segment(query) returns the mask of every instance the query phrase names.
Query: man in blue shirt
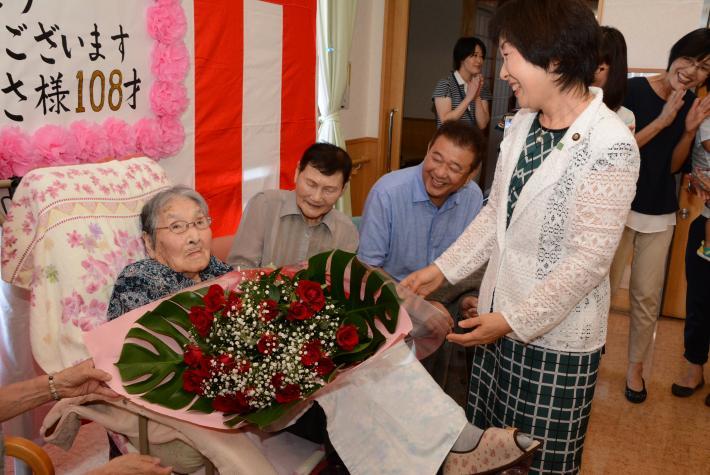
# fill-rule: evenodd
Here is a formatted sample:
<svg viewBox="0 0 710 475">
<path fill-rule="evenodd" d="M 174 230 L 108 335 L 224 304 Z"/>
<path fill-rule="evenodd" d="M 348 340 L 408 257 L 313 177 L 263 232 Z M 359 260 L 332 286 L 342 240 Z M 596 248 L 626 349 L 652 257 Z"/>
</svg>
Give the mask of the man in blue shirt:
<svg viewBox="0 0 710 475">
<path fill-rule="evenodd" d="M 430 264 L 452 244 L 480 211 L 483 201 L 482 191 L 472 180 L 479 171 L 483 149 L 483 138 L 480 131 L 457 121 L 443 123 L 431 140 L 425 160 L 418 166 L 395 171 L 382 176 L 371 190 L 366 201 L 360 232 L 359 259 L 372 266 L 382 268 L 399 282 L 409 274 Z"/>
</svg>

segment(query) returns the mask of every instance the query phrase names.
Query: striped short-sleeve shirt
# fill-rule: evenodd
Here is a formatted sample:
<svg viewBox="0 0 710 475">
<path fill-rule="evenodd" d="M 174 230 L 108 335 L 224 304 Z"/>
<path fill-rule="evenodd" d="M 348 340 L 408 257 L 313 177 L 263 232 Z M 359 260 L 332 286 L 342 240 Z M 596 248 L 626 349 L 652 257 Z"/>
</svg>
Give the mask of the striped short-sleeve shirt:
<svg viewBox="0 0 710 475">
<path fill-rule="evenodd" d="M 459 84 L 453 71 L 447 77 L 438 81 L 432 96 L 432 101 L 439 97 L 446 97 L 451 99 L 452 106 L 452 110 L 459 106 L 462 102 L 466 94 L 464 84 Z M 475 101 L 471 101 L 465 113 L 460 119 L 469 125 L 477 127 L 475 119 Z M 485 83 L 484 82 L 480 95 L 481 99 L 489 101 L 493 98 Z M 436 116 L 437 128 L 441 126 L 442 122 L 437 114 Z"/>
</svg>

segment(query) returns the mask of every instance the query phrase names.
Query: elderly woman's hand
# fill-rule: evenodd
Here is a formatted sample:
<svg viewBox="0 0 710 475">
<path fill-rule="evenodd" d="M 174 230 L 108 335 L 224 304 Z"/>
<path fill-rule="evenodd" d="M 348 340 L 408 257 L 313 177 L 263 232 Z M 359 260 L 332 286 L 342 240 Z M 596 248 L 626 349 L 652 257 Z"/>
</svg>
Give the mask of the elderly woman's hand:
<svg viewBox="0 0 710 475">
<path fill-rule="evenodd" d="M 87 359 L 81 363 L 65 369 L 54 375 L 55 386 L 58 394 L 61 398 L 81 396 L 94 393 L 112 398 L 116 398 L 120 396 L 103 384 L 111 379 L 111 375 L 101 370 L 94 368 L 93 360 Z"/>
</svg>

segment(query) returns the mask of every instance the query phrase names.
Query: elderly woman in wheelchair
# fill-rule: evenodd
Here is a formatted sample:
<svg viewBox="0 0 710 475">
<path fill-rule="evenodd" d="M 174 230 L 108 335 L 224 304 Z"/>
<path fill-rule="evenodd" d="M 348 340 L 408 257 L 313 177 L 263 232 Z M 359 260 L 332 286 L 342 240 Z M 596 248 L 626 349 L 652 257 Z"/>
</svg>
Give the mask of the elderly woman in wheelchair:
<svg viewBox="0 0 710 475">
<path fill-rule="evenodd" d="M 145 204 L 141 213 L 141 223 L 143 240 L 149 258 L 127 265 L 117 278 L 108 308 L 108 319 L 114 319 L 129 311 L 204 281 L 219 277 L 233 269 L 210 254 L 210 248 L 212 236 L 210 228 L 211 221 L 205 201 L 197 192 L 182 186 L 177 186 L 158 193 Z M 464 458 L 469 468 L 476 467 L 476 471 L 487 471 L 518 462 L 530 456 L 538 448 L 539 443 L 510 430 L 492 428 L 484 432 L 466 422 L 462 414 L 460 422 L 457 417 L 446 419 L 442 416 L 441 421 L 466 424 L 453 445 L 455 457 Z M 313 425 L 319 424 L 320 418 L 315 417 L 313 422 L 301 419 L 297 424 L 296 434 L 319 432 Z M 176 440 L 168 451 L 189 459 L 192 449 Z M 489 453 L 493 446 L 506 449 L 507 456 L 498 459 Z M 413 400 L 425 396 L 410 394 Z M 447 397 L 441 393 L 439 399 Z M 369 399 L 365 393 L 362 398 Z M 357 410 L 349 406 L 349 410 Z"/>
</svg>

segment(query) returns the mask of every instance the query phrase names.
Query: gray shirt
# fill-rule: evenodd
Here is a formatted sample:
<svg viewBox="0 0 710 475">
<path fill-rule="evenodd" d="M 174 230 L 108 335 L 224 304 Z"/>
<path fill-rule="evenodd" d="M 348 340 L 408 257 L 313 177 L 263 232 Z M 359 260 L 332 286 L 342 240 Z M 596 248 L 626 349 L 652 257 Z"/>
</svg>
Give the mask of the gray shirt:
<svg viewBox="0 0 710 475">
<path fill-rule="evenodd" d="M 359 243 L 358 232 L 351 219 L 339 211 L 334 209 L 327 213 L 317 225 L 309 225 L 297 205 L 295 191 L 269 190 L 257 194 L 249 200 L 226 262 L 234 267 L 240 266 L 244 268 L 263 267 L 271 264 L 277 267 L 294 264 L 304 261 L 316 254 L 336 248 L 355 253 Z"/>
</svg>

